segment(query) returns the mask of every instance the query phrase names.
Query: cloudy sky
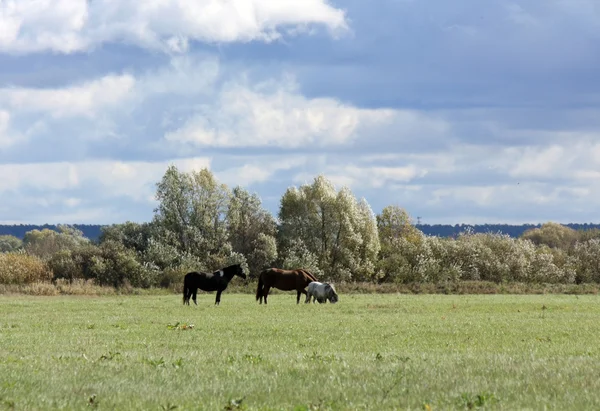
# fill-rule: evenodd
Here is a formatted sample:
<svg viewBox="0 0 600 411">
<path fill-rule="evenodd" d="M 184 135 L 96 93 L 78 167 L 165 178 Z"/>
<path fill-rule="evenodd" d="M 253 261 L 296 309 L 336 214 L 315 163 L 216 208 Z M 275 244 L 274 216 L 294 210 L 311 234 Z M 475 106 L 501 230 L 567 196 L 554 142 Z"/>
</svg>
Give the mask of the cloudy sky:
<svg viewBox="0 0 600 411">
<path fill-rule="evenodd" d="M 281 196 L 289 186 L 310 182 L 319 173 L 365 197 L 376 213 L 389 204 L 401 205 L 424 223 L 475 223 L 600 222 L 600 3 L 596 0 L 371 0 L 152 0 L 0 0 L 0 223 L 76 223 L 103 224 L 152 219 L 155 186 L 170 163 L 185 171 L 208 166 L 222 182 L 258 193 L 269 210 L 276 214 Z"/>
</svg>

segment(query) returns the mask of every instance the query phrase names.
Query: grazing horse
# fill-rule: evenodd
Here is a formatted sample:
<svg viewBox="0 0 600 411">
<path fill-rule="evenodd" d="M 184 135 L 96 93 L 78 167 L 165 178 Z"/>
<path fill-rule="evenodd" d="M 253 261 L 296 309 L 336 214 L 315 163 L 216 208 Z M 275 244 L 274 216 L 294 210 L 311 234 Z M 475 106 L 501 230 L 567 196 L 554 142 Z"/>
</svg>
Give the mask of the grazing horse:
<svg viewBox="0 0 600 411">
<path fill-rule="evenodd" d="M 236 264 L 221 269 L 212 273 L 196 272 L 191 272 L 185 275 L 184 279 L 183 298 L 183 304 L 189 305 L 190 296 L 193 300 L 196 305 L 197 305 L 196 297 L 198 288 L 204 291 L 217 291 L 216 296 L 215 304 L 219 306 L 221 294 L 227 287 L 234 275 L 238 276 L 245 279 L 246 277 L 240 264 Z"/>
<path fill-rule="evenodd" d="M 311 282 L 307 288 L 307 297 L 304 303 L 309 303 L 311 300 L 311 296 L 313 299 L 313 304 L 316 299 L 320 303 L 325 303 L 328 299 L 332 304 L 338 302 L 338 295 L 333 284 L 316 282 Z"/>
<path fill-rule="evenodd" d="M 315 276 L 309 272 L 303 269 L 289 270 L 274 268 L 270 268 L 261 272 L 258 279 L 258 284 L 256 294 L 256 300 L 260 300 L 260 304 L 262 304 L 262 299 L 267 305 L 267 297 L 271 287 L 286 291 L 293 290 L 297 290 L 297 304 L 299 303 L 301 294 L 307 294 L 305 290 L 304 290 L 309 283 L 317 280 Z"/>
</svg>

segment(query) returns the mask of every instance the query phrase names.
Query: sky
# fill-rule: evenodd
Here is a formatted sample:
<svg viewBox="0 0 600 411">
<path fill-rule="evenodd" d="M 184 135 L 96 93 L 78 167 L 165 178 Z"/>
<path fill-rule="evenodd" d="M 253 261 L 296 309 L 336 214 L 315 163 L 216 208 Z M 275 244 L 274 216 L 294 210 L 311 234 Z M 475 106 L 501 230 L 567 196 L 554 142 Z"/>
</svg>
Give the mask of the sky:
<svg viewBox="0 0 600 411">
<path fill-rule="evenodd" d="M 399 205 L 424 224 L 543 223 L 600 222 L 600 14 L 598 0 L 371 0 L 152 0 L 0 0 L 0 224 L 106 224 L 152 220 L 156 185 L 171 163 L 184 172 L 208 167 L 221 182 L 259 194 L 265 207 L 277 215 L 280 198 L 288 187 L 310 183 L 321 173 L 339 187 L 348 186 L 357 197 L 365 197 L 376 214 L 386 205 Z"/>
</svg>

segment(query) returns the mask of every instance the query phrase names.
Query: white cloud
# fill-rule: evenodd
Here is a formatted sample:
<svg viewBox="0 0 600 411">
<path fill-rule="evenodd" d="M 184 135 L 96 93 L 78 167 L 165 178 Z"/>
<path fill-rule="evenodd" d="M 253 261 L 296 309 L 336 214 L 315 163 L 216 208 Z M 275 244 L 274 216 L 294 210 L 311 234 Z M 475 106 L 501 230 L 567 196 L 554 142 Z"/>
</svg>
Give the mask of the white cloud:
<svg viewBox="0 0 600 411">
<path fill-rule="evenodd" d="M 339 179 L 344 177 L 348 180 L 346 184 L 352 187 L 358 187 L 379 188 L 390 187 L 399 184 L 409 182 L 418 177 L 424 177 L 427 173 L 427 169 L 410 164 L 405 166 L 388 167 L 374 166 L 369 167 L 367 166 L 360 167 L 356 166 L 343 166 L 336 169 L 332 169 L 330 172 L 333 177 Z"/>
<path fill-rule="evenodd" d="M 364 127 L 388 123 L 394 117 L 394 111 L 385 109 L 374 110 L 357 108 L 343 104 L 334 99 L 328 98 L 307 99 L 299 93 L 293 80 L 288 79 L 278 84 L 272 83 L 262 84 L 252 88 L 236 83 L 226 85 L 220 93 L 214 105 L 204 106 L 200 113 L 191 118 L 180 128 L 166 134 L 165 138 L 168 142 L 185 143 L 198 146 L 217 147 L 241 147 L 274 146 L 293 148 L 310 144 L 324 146 L 348 143 L 357 137 L 359 130 Z"/>
<path fill-rule="evenodd" d="M 554 174 L 558 166 L 562 169 L 561 164 L 569 161 L 566 155 L 565 148 L 554 144 L 553 146 L 540 148 L 540 147 L 520 149 L 511 149 L 505 150 L 509 153 L 520 152 L 519 160 L 509 172 L 512 177 L 548 177 Z"/>
<path fill-rule="evenodd" d="M 12 135 L 10 129 L 9 131 L 10 113 L 4 110 L 0 109 L 0 148 L 6 148 L 13 145 L 18 142 L 19 139 Z"/>
<path fill-rule="evenodd" d="M 82 35 L 89 16 L 86 0 L 8 0 L 0 2 L 0 51 L 17 52 L 15 53 L 49 50 L 67 53 L 85 49 L 88 45 L 88 40 Z"/>
<path fill-rule="evenodd" d="M 67 198 L 63 200 L 64 205 L 65 205 L 72 208 L 76 207 L 80 205 L 82 201 L 80 198 L 76 198 L 70 197 L 72 198 Z"/>
<path fill-rule="evenodd" d="M 272 179 L 276 173 L 296 168 L 307 164 L 307 158 L 302 156 L 260 156 L 259 161 L 249 161 L 243 158 L 234 159 L 234 161 L 245 162 L 247 163 L 239 167 L 230 168 L 215 173 L 218 179 L 231 187 L 239 185 L 243 187 L 249 186 L 255 183 L 261 183 Z"/>
<path fill-rule="evenodd" d="M 121 104 L 128 98 L 132 96 L 135 86 L 135 78 L 130 75 L 108 75 L 95 80 L 90 81 L 80 84 L 72 85 L 62 88 L 30 88 L 10 87 L 0 89 L 0 105 L 19 112 L 28 112 L 47 113 L 56 118 L 75 116 L 82 116 L 93 117 L 97 110 Z"/>
<path fill-rule="evenodd" d="M 347 165 L 348 159 L 339 159 L 323 158 L 319 163 L 324 166 L 310 172 L 302 172 L 295 175 L 292 181 L 302 184 L 312 181 L 316 174 L 323 174 L 337 186 L 346 186 L 352 188 L 371 188 L 380 189 L 385 187 L 388 188 L 399 185 L 403 186 L 416 178 L 425 176 L 428 172 L 426 166 L 418 166 L 414 164 L 408 164 L 401 166 L 383 166 L 371 164 L 369 165 Z"/>
<path fill-rule="evenodd" d="M 213 91 L 213 87 L 219 76 L 220 72 L 220 62 L 215 56 L 209 55 L 201 55 L 197 56 L 185 55 L 171 58 L 168 65 L 147 72 L 136 80 L 136 92 L 140 98 L 142 98 L 156 94 L 171 94 L 197 96 L 205 95 Z"/>
<path fill-rule="evenodd" d="M 482 206 L 488 206 L 492 205 L 492 201 L 499 198 L 505 201 L 506 197 L 498 194 L 506 192 L 506 187 L 488 186 L 478 186 L 474 187 L 464 186 L 456 186 L 437 189 L 432 191 L 432 197 L 428 202 L 431 204 L 442 204 L 446 202 L 450 199 L 458 202 L 471 203 Z"/>
<path fill-rule="evenodd" d="M 120 128 L 125 125 L 119 122 L 118 117 L 122 117 L 121 121 L 133 121 L 133 117 L 123 115 L 147 107 L 154 97 L 172 96 L 185 97 L 192 100 L 204 98 L 214 92 L 213 87 L 219 76 L 219 60 L 213 56 L 179 56 L 171 58 L 168 64 L 157 69 L 151 69 L 136 77 L 131 74 L 107 74 L 98 78 L 54 88 L 12 87 L 0 88 L 0 147 L 8 147 L 28 139 L 35 141 L 40 136 L 48 136 L 52 138 L 61 138 L 64 132 L 55 130 L 63 128 L 69 130 L 69 144 L 124 135 L 126 139 L 133 138 Z M 162 102 L 163 115 L 167 121 L 170 111 L 177 108 Z M 144 117 L 135 127 L 142 127 L 148 120 Z M 190 104 L 188 99 L 181 104 Z"/>
<path fill-rule="evenodd" d="M 294 28 L 297 30 L 287 30 L 288 35 L 301 30 L 308 25 L 323 25 L 335 33 L 348 29 L 345 12 L 331 6 L 324 0 L 277 0 L 235 0 L 231 1 L 213 0 L 155 0 L 151 2 L 141 2 L 134 0 L 5 0 L 0 3 L 0 52 L 27 53 L 50 50 L 61 53 L 69 53 L 91 49 L 104 43 L 121 41 L 143 47 L 173 52 L 186 52 L 190 40 L 205 42 L 271 41 L 281 36 L 281 27 Z"/>
<path fill-rule="evenodd" d="M 551 145 L 544 145 L 520 147 L 510 147 L 501 150 L 491 162 L 496 169 L 516 179 L 542 180 L 555 179 L 569 179 L 575 182 L 580 178 L 585 179 L 595 176 L 600 170 L 600 144 L 594 142 L 597 138 L 588 138 L 588 134 L 583 134 L 577 138 L 573 132 L 572 138 L 566 139 L 560 143 L 555 143 Z"/>
<path fill-rule="evenodd" d="M 135 161 L 131 162 L 111 161 L 95 161 L 15 164 L 0 164 L 0 193 L 8 193 L 31 189 L 49 192 L 58 192 L 70 190 L 79 190 L 95 184 L 101 186 L 102 190 L 96 197 L 108 196 L 113 197 L 124 196 L 140 201 L 146 201 L 155 191 L 155 183 L 159 182 L 170 163 L 174 164 L 182 171 L 198 170 L 210 166 L 211 162 L 210 158 L 198 157 L 197 158 L 179 159 L 171 161 L 151 162 Z M 72 206 L 77 205 L 72 202 L 66 204 Z"/>
<path fill-rule="evenodd" d="M 569 201 L 573 203 L 581 201 L 588 201 L 595 204 L 600 204 L 600 197 L 592 195 L 592 191 L 588 188 L 550 184 L 531 183 L 505 184 L 482 186 L 450 186 L 432 191 L 432 196 L 428 203 L 441 205 L 462 204 L 466 207 L 473 205 L 494 209 L 519 207 L 525 209 L 533 207 L 541 207 L 551 205 L 564 204 Z"/>
<path fill-rule="evenodd" d="M 506 5 L 507 12 L 510 20 L 516 24 L 529 27 L 536 26 L 540 25 L 539 21 L 531 14 L 522 7 L 522 6 L 515 3 L 511 3 Z"/>
</svg>

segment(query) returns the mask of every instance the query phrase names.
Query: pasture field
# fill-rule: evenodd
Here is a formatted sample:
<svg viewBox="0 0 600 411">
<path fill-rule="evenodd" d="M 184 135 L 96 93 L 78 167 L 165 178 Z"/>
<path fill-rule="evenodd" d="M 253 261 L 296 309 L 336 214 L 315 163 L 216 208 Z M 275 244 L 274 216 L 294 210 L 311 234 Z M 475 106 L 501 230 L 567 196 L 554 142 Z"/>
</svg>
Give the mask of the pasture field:
<svg viewBox="0 0 600 411">
<path fill-rule="evenodd" d="M 28 409 L 169 410 L 173 409 L 240 410 L 457 409 L 550 409 L 563 410 L 600 409 L 600 296 L 551 295 L 341 295 L 338 305 L 295 304 L 295 295 L 288 293 L 269 296 L 269 306 L 257 305 L 253 295 L 223 293 L 221 305 L 214 307 L 214 294 L 198 294 L 199 306 L 182 306 L 181 295 L 84 297 L 66 296 L 50 297 L 0 296 L 0 408 Z"/>
</svg>

